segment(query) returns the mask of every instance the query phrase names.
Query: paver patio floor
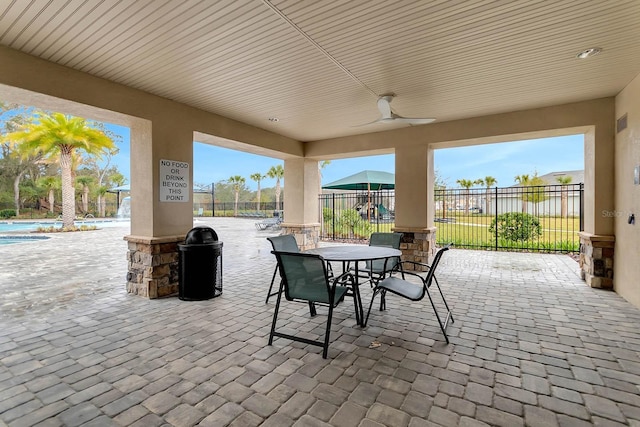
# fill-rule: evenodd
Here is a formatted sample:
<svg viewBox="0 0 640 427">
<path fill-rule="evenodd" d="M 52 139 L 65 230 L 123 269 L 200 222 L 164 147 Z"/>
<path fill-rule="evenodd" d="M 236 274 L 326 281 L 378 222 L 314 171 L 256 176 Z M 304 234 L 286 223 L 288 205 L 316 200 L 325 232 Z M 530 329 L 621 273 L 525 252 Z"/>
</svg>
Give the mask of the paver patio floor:
<svg viewBox="0 0 640 427">
<path fill-rule="evenodd" d="M 351 303 L 339 305 L 333 322 L 329 359 L 321 359 L 319 348 L 276 338 L 273 346 L 266 346 L 275 300 L 263 303 L 275 263 L 266 238 L 275 232 L 255 230 L 252 220 L 209 217 L 223 244 L 223 296 L 208 301 L 184 302 L 176 297 L 152 300 L 125 294 L 127 228 L 117 227 L 91 232 L 54 235 L 49 241 L 0 246 L 2 301 L 0 305 L 0 425 L 19 426 L 133 425 L 138 426 L 394 426 L 552 426 L 623 425 L 640 426 L 640 311 L 612 292 L 591 289 L 577 276 L 577 264 L 569 256 L 453 250 L 445 253 L 437 275 L 456 319 L 448 328 L 451 344 L 446 345 L 427 300 L 412 304 L 389 295 L 386 312 L 373 311 L 367 328 L 356 327 Z M 285 302 L 278 326 L 321 335 L 325 311 L 310 319 L 306 305 Z M 368 306 L 371 294 L 363 285 L 363 300 Z"/>
</svg>

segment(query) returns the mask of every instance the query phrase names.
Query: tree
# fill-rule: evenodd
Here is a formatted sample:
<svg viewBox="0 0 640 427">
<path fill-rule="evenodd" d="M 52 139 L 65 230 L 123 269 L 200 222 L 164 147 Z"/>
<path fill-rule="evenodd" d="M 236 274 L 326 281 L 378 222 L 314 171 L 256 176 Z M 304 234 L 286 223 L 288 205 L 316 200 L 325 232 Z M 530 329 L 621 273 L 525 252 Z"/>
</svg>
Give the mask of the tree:
<svg viewBox="0 0 640 427">
<path fill-rule="evenodd" d="M 319 181 L 318 179 L 319 187 L 319 193 L 317 194 L 322 194 L 322 170 L 330 164 L 332 162 L 329 160 L 326 160 L 318 162 L 319 174 Z"/>
<path fill-rule="evenodd" d="M 36 153 L 41 154 L 46 158 L 53 158 L 58 157 L 61 170 L 62 186 L 63 227 L 73 227 L 75 216 L 75 196 L 72 163 L 74 154 L 77 150 L 85 152 L 90 155 L 99 155 L 115 147 L 113 141 L 101 131 L 90 126 L 86 120 L 78 117 L 68 116 L 61 113 L 40 113 L 37 120 L 24 126 L 22 130 L 10 134 L 5 137 L 18 147 L 18 151 L 24 156 L 32 155 Z"/>
<path fill-rule="evenodd" d="M 228 181 L 232 186 L 235 194 L 234 211 L 234 216 L 238 216 L 238 202 L 240 190 L 241 190 L 245 183 L 245 178 L 238 175 L 229 178 Z"/>
<path fill-rule="evenodd" d="M 475 181 L 477 184 L 486 187 L 486 202 L 485 213 L 490 213 L 490 208 L 492 207 L 491 202 L 491 187 L 497 184 L 497 179 L 491 176 L 486 176 L 485 178 L 481 178 Z"/>
<path fill-rule="evenodd" d="M 86 175 L 76 176 L 76 182 L 82 186 L 81 200 L 82 204 L 83 213 L 87 215 L 89 208 L 89 197 L 90 185 L 94 182 L 93 177 Z"/>
<path fill-rule="evenodd" d="M 54 213 L 55 199 L 55 191 L 60 189 L 60 178 L 53 176 L 43 176 L 38 181 L 38 185 L 43 188 L 48 192 L 48 196 L 49 212 L 53 214 Z"/>
<path fill-rule="evenodd" d="M 533 176 L 526 174 L 516 176 L 514 179 L 516 183 L 523 187 L 532 187 L 522 191 L 522 212 L 526 214 L 527 208 L 527 203 L 529 202 L 533 203 L 534 209 L 534 214 L 537 215 L 537 211 L 538 209 L 537 204 L 549 198 L 546 194 L 544 187 L 546 184 L 544 180 L 539 177 L 538 176 L 536 171 Z"/>
<path fill-rule="evenodd" d="M 276 209 L 278 209 L 280 205 L 280 196 L 281 192 L 280 181 L 284 176 L 284 169 L 282 165 L 271 166 L 266 175 L 271 178 L 276 180 L 275 194 L 276 204 Z"/>
<path fill-rule="evenodd" d="M 250 175 L 250 179 L 257 182 L 257 206 L 256 210 L 260 211 L 261 193 L 261 181 L 265 176 L 260 173 L 255 173 Z"/>
<path fill-rule="evenodd" d="M 126 181 L 122 175 L 114 167 L 110 167 L 110 162 L 119 152 L 119 148 L 116 147 L 105 151 L 103 157 L 104 161 L 104 165 L 100 165 L 96 158 L 89 158 L 86 162 L 87 166 L 97 178 L 96 187 L 96 209 L 101 217 L 104 217 L 106 212 L 106 201 L 102 198 L 104 198 L 111 185 L 116 186 L 124 185 Z M 109 131 L 104 131 L 102 127 L 99 128 L 114 141 L 122 139 L 119 135 L 116 135 Z M 119 182 L 115 182 L 111 177 L 113 174 L 117 174 L 122 178 Z M 102 187 L 106 187 L 105 191 L 100 190 Z"/>
<path fill-rule="evenodd" d="M 568 192 L 567 185 L 571 183 L 573 177 L 569 176 L 561 176 L 556 178 L 556 181 L 562 185 L 561 190 L 561 218 L 568 218 Z"/>
<path fill-rule="evenodd" d="M 465 179 L 459 179 L 455 182 L 457 183 L 462 187 L 466 189 L 465 196 L 465 201 L 464 212 L 466 216 L 469 213 L 470 201 L 470 188 L 474 186 L 477 182 Z"/>
<path fill-rule="evenodd" d="M 8 180 L 11 180 L 13 191 L 13 200 L 17 217 L 20 213 L 21 203 L 20 191 L 22 179 L 28 174 L 29 170 L 36 170 L 38 161 L 42 158 L 40 154 L 34 154 L 20 155 L 7 136 L 21 128 L 27 121 L 27 116 L 30 110 L 15 104 L 8 104 L 0 101 L 0 120 L 2 123 L 1 133 L 2 161 L 0 169 L 0 174 L 4 175 Z"/>
</svg>

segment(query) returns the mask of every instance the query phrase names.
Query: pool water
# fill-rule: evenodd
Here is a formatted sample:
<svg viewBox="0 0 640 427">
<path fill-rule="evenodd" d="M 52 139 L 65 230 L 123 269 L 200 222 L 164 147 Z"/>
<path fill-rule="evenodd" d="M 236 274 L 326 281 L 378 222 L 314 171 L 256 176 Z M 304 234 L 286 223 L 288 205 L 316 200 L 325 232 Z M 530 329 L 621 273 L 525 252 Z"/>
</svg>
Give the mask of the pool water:
<svg viewBox="0 0 640 427">
<path fill-rule="evenodd" d="M 41 227 L 50 227 L 52 226 L 61 227 L 61 221 L 23 222 L 13 222 L 9 221 L 7 222 L 0 222 L 0 233 L 5 232 L 11 232 L 34 231 Z M 82 221 L 75 221 L 76 226 L 87 225 L 89 226 L 94 225 L 98 227 L 98 228 L 114 226 L 125 226 L 129 224 L 129 221 L 103 220 L 86 220 Z"/>
<path fill-rule="evenodd" d="M 0 222 L 0 232 L 19 231 L 23 231 L 36 230 L 43 223 L 33 222 L 18 222 L 14 223 L 10 222 Z"/>
<path fill-rule="evenodd" d="M 39 241 L 46 240 L 51 237 L 45 236 L 36 236 L 10 235 L 8 236 L 0 236 L 0 245 L 6 245 L 19 243 Z"/>
</svg>

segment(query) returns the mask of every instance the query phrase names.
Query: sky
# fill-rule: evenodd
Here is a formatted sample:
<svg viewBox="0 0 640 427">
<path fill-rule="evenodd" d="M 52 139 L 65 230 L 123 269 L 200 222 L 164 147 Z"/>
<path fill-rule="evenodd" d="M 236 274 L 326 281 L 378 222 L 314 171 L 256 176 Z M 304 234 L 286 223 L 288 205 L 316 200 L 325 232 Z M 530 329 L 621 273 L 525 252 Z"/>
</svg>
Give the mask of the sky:
<svg viewBox="0 0 640 427">
<path fill-rule="evenodd" d="M 441 179 L 445 181 L 448 188 L 458 187 L 456 181 L 460 179 L 474 180 L 488 176 L 496 178 L 499 186 L 512 186 L 516 175 L 527 174 L 532 175 L 536 172 L 540 175 L 558 171 L 580 170 L 584 169 L 584 139 L 582 134 L 569 136 L 436 150 L 434 156 L 435 167 Z M 232 176 L 239 175 L 245 178 L 247 187 L 252 190 L 257 190 L 257 183 L 250 179 L 250 175 L 260 172 L 264 175 L 273 165 L 284 164 L 282 160 L 237 151 L 194 142 L 193 184 L 205 185 L 226 180 Z M 364 170 L 375 170 L 395 173 L 395 161 L 393 155 L 383 155 L 337 160 L 333 160 L 322 169 L 322 181 L 323 185 Z M 120 152 L 112 161 L 126 178 L 129 184 L 130 170 L 129 130 L 125 127 L 107 124 L 111 131 L 122 136 L 122 143 L 118 144 Z M 261 181 L 262 188 L 275 187 L 275 180 L 266 178 Z"/>
</svg>

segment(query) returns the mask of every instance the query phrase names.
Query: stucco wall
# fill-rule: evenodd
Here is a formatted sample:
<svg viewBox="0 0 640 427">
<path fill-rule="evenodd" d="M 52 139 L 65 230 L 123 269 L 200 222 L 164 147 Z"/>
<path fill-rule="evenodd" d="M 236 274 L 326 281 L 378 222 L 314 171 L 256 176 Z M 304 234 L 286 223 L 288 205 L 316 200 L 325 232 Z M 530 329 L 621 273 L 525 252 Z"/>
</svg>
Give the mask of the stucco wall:
<svg viewBox="0 0 640 427">
<path fill-rule="evenodd" d="M 638 259 L 640 252 L 640 185 L 634 185 L 634 167 L 640 167 L 640 76 L 637 76 L 616 98 L 616 119 L 627 114 L 628 128 L 616 134 L 615 160 L 616 164 L 615 173 L 615 210 L 611 212 L 602 212 L 603 215 L 613 215 L 615 219 L 615 233 L 616 237 L 615 248 L 614 285 L 616 292 L 635 305 L 640 307 L 640 263 Z M 628 224 L 628 216 L 633 213 L 636 218 L 635 225 Z"/>
</svg>

